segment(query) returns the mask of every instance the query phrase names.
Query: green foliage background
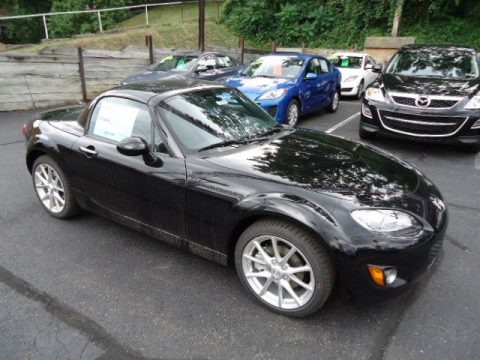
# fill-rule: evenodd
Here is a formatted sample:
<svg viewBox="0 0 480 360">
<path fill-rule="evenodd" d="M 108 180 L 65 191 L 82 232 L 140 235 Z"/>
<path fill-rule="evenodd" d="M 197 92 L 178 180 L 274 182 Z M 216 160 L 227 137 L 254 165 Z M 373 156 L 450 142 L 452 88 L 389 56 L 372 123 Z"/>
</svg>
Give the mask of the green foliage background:
<svg viewBox="0 0 480 360">
<path fill-rule="evenodd" d="M 397 0 L 225 0 L 220 22 L 236 35 L 247 38 L 252 46 L 268 48 L 274 39 L 279 45 L 299 47 L 303 43 L 309 47 L 343 48 L 362 47 L 367 36 L 389 36 L 393 20 Z M 405 0 L 404 8 L 399 36 L 415 36 L 418 43 L 456 43 L 473 46 L 480 50 L 480 0 Z M 172 1 L 166 0 L 0 0 L 0 8 L 6 8 L 9 15 L 31 14 L 54 11 L 81 10 L 95 7 L 99 9 L 119 6 Z M 50 35 L 54 38 L 62 38 L 83 33 L 99 31 L 97 13 L 54 16 L 47 18 Z M 0 41 L 11 43 L 38 43 L 44 36 L 42 18 L 29 19 L 0 21 L 2 29 Z M 102 12 L 102 22 L 104 30 L 112 29 L 118 22 L 135 15 L 136 11 L 126 11 Z"/>
<path fill-rule="evenodd" d="M 305 0 L 301 1 L 287 0 L 226 0 L 223 6 L 222 22 L 234 33 L 260 43 L 265 43 L 275 40 L 279 44 L 285 46 L 299 46 L 303 41 L 308 47 L 345 48 L 362 45 L 367 36 L 389 36 L 397 3 L 397 0 Z M 473 46 L 480 50 L 480 19 L 478 15 L 480 10 L 480 0 L 405 0 L 399 36 L 417 36 L 417 42 L 446 43 L 459 43 Z"/>
</svg>

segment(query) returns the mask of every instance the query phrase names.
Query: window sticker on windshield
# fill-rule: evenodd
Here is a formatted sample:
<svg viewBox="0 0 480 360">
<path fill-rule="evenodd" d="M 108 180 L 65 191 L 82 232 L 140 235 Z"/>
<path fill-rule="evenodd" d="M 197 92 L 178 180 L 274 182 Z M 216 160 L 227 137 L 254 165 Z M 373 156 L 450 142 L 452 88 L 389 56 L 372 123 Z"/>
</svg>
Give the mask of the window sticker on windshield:
<svg viewBox="0 0 480 360">
<path fill-rule="evenodd" d="M 342 59 L 341 64 L 340 66 L 343 67 L 348 67 L 349 65 L 349 60 L 347 57 L 346 59 Z"/>
<path fill-rule="evenodd" d="M 165 57 L 160 61 L 162 63 L 169 60 L 173 60 L 173 55 L 169 55 Z"/>
<path fill-rule="evenodd" d="M 127 137 L 131 136 L 132 131 L 139 109 L 106 101 L 101 103 L 101 107 L 97 117 L 93 134 L 117 141 L 119 141 Z"/>
</svg>

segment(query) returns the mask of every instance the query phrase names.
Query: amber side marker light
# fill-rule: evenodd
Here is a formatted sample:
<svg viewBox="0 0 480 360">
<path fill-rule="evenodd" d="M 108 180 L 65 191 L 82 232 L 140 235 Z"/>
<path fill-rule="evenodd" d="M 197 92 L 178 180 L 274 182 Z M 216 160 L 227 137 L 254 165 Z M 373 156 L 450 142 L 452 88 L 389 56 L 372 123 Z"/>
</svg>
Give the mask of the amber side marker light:
<svg viewBox="0 0 480 360">
<path fill-rule="evenodd" d="M 395 281 L 397 277 L 397 270 L 392 267 L 388 268 L 372 265 L 368 265 L 369 272 L 374 282 L 378 285 L 383 287 L 391 285 Z"/>
<path fill-rule="evenodd" d="M 384 287 L 386 285 L 385 276 L 384 270 L 376 266 L 372 265 L 368 265 L 368 270 L 369 268 L 370 275 L 375 283 L 380 286 Z"/>
</svg>

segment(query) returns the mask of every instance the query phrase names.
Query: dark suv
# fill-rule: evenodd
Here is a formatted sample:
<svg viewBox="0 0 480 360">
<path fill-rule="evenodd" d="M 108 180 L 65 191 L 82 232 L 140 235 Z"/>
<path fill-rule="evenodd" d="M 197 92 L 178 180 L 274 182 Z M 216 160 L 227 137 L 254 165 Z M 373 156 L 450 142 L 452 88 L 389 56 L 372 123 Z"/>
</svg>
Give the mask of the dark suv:
<svg viewBox="0 0 480 360">
<path fill-rule="evenodd" d="M 400 49 L 390 61 L 385 70 L 379 77 L 366 91 L 362 106 L 359 134 L 362 139 L 371 139 L 380 134 L 428 142 L 441 142 L 460 145 L 469 151 L 480 152 L 480 69 L 479 58 L 473 48 L 458 46 L 426 45 L 409 45 Z M 382 72 L 381 66 L 375 65 L 374 71 Z"/>
</svg>

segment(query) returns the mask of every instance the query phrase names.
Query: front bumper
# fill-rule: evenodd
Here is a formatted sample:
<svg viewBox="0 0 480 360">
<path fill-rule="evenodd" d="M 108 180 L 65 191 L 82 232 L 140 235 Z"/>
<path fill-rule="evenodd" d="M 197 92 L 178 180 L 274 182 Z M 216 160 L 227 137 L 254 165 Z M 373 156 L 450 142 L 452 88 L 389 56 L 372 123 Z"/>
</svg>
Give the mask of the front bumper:
<svg viewBox="0 0 480 360">
<path fill-rule="evenodd" d="M 359 84 L 351 83 L 343 83 L 345 84 L 341 84 L 341 96 L 353 96 L 357 95 L 358 91 Z"/>
<path fill-rule="evenodd" d="M 285 105 L 286 101 L 282 98 L 278 99 L 272 100 L 253 100 L 256 104 L 260 106 L 268 113 L 279 123 L 284 123 L 286 118 L 286 108 L 289 104 Z"/>
<path fill-rule="evenodd" d="M 412 247 L 408 249 L 377 252 L 371 251 L 358 256 L 355 260 L 345 258 L 337 259 L 337 267 L 338 273 L 343 290 L 355 300 L 369 302 L 374 302 L 390 298 L 400 294 L 408 290 L 421 279 L 432 268 L 438 257 L 443 243 L 444 234 L 446 227 L 446 223 L 441 232 L 432 234 L 430 238 L 421 245 Z M 380 266 L 393 267 L 397 269 L 397 276 L 395 281 L 390 285 L 383 287 L 376 284 L 372 279 L 369 273 L 368 268 L 368 264 Z"/>
<path fill-rule="evenodd" d="M 480 144 L 480 129 L 472 129 L 473 124 L 480 119 L 480 110 L 465 111 L 461 108 L 458 110 L 453 109 L 446 111 L 436 111 L 416 109 L 408 107 L 403 107 L 386 103 L 377 103 L 364 99 L 362 107 L 360 126 L 363 131 L 376 134 L 422 142 L 435 143 L 444 143 L 458 145 L 476 145 Z M 368 111 L 370 116 L 366 116 Z M 455 123 L 455 125 L 446 125 Z"/>
</svg>

